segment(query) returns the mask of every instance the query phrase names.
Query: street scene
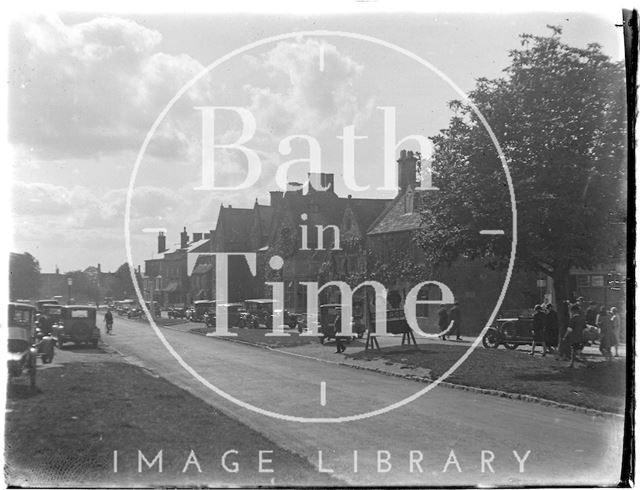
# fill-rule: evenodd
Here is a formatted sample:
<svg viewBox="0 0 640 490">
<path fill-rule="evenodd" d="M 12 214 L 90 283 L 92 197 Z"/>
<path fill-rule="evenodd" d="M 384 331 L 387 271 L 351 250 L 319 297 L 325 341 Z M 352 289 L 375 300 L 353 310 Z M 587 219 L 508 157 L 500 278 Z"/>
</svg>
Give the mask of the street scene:
<svg viewBox="0 0 640 490">
<path fill-rule="evenodd" d="M 628 184 L 630 113 L 636 98 L 627 81 L 637 52 L 637 13 L 621 9 L 587 13 L 542 12 L 493 14 L 392 13 L 373 10 L 329 15 L 246 13 L 99 15 L 85 12 L 17 17 L 10 26 L 9 142 L 14 150 L 10 208 L 14 227 L 8 266 L 5 484 L 22 487 L 257 487 L 628 486 L 631 481 L 634 353 L 633 276 L 629 269 Z"/>
</svg>

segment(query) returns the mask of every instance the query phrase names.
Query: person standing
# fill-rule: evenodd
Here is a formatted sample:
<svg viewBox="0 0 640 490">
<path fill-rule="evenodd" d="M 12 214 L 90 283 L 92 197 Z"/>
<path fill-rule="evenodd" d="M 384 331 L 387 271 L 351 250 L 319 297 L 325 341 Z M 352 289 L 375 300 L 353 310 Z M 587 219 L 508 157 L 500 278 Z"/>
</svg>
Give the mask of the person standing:
<svg viewBox="0 0 640 490">
<path fill-rule="evenodd" d="M 108 309 L 104 316 L 104 322 L 105 320 L 107 334 L 111 334 L 113 325 L 113 316 L 110 309 Z"/>
<path fill-rule="evenodd" d="M 573 305 L 570 309 L 571 318 L 570 318 L 567 330 L 565 334 L 565 339 L 571 347 L 571 362 L 569 367 L 573 368 L 578 357 L 578 353 L 582 348 L 583 339 L 582 336 L 585 325 L 585 321 L 580 311 L 580 307 L 577 305 Z"/>
<path fill-rule="evenodd" d="M 445 305 L 441 305 L 438 314 L 438 324 L 440 329 L 441 335 L 442 340 L 447 340 L 445 333 L 449 324 L 449 315 L 445 307 Z"/>
<path fill-rule="evenodd" d="M 611 338 L 612 342 L 612 346 L 614 347 L 615 352 L 615 356 L 618 357 L 619 332 L 620 330 L 620 318 L 618 314 L 618 311 L 616 307 L 612 307 L 610 311 L 610 320 L 612 337 Z"/>
<path fill-rule="evenodd" d="M 547 335 L 546 334 L 547 347 L 550 352 L 553 347 L 557 347 L 558 345 L 559 330 L 558 315 L 556 311 L 554 310 L 553 306 L 550 302 L 546 307 L 546 315 L 547 325 L 546 329 Z"/>
<path fill-rule="evenodd" d="M 460 336 L 461 328 L 461 314 L 459 304 L 459 302 L 455 302 L 449 313 L 449 321 L 452 322 L 452 327 L 450 333 L 456 335 L 456 340 L 458 341 L 462 340 Z"/>
<path fill-rule="evenodd" d="M 341 314 L 338 314 L 335 319 L 334 326 L 333 326 L 336 344 L 336 353 L 342 353 L 346 350 L 346 346 L 344 344 L 344 338 L 340 335 L 341 329 Z"/>
<path fill-rule="evenodd" d="M 610 318 L 604 306 L 601 306 L 598 316 L 596 320 L 597 326 L 600 330 L 600 339 L 599 350 L 609 363 L 611 361 L 612 331 Z"/>
<path fill-rule="evenodd" d="M 542 310 L 542 305 L 535 305 L 534 309 L 532 329 L 533 340 L 530 354 L 532 357 L 535 353 L 536 344 L 542 344 L 542 357 L 546 356 L 547 351 L 546 336 L 546 327 L 547 321 L 546 314 Z"/>
<path fill-rule="evenodd" d="M 586 310 L 584 318 L 587 325 L 591 325 L 595 326 L 597 322 L 597 318 L 598 312 L 597 306 L 595 302 L 591 301 L 588 308 Z"/>
</svg>

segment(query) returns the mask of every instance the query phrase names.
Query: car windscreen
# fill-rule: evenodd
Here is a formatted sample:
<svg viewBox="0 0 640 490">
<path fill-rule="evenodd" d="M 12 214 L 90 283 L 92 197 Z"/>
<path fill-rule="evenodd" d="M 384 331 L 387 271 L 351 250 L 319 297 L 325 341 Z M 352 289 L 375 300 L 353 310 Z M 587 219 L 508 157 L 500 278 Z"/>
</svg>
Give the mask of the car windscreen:
<svg viewBox="0 0 640 490">
<path fill-rule="evenodd" d="M 56 315 L 60 316 L 62 312 L 62 308 L 59 307 L 55 308 L 48 307 L 43 310 L 43 313 L 46 315 Z"/>
</svg>

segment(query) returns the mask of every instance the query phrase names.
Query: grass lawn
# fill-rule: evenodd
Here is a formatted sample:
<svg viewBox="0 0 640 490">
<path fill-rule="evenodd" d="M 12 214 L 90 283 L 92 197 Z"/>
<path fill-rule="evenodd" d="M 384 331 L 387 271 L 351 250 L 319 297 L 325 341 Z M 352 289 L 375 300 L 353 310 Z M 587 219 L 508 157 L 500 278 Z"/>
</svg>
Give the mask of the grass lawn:
<svg viewBox="0 0 640 490">
<path fill-rule="evenodd" d="M 290 333 L 289 337 L 271 337 L 264 335 L 271 330 L 261 329 L 229 328 L 229 332 L 233 333 L 237 333 L 237 337 L 233 337 L 234 340 L 238 340 L 258 345 L 267 346 L 275 348 L 286 347 L 293 347 L 313 343 L 319 343 L 318 337 L 301 337 L 296 330 L 285 330 L 285 333 Z M 213 328 L 199 327 L 190 330 L 195 333 L 203 334 L 216 331 Z"/>
<path fill-rule="evenodd" d="M 319 472 L 304 459 L 277 446 L 252 429 L 216 411 L 196 397 L 162 379 L 153 377 L 141 369 L 121 362 L 96 360 L 96 362 L 73 362 L 39 370 L 38 390 L 32 393 L 26 385 L 12 384 L 8 390 L 6 421 L 5 473 L 8 485 L 46 487 L 63 486 L 110 486 L 121 487 L 144 486 L 205 486 L 311 485 L 320 486 L 335 485 L 336 481 Z M 138 473 L 138 449 L 150 462 L 163 449 L 163 473 L 158 473 L 158 465 Z M 273 451 L 263 457 L 273 461 L 264 467 L 274 469 L 274 473 L 258 473 L 258 450 Z M 228 455 L 227 466 L 232 469 L 235 461 L 239 468 L 237 473 L 228 473 L 221 464 L 221 456 L 230 449 L 238 452 Z M 194 451 L 202 472 L 192 463 L 183 474 L 190 450 Z M 114 472 L 113 451 L 118 451 L 118 473 Z"/>
<path fill-rule="evenodd" d="M 511 351 L 502 349 L 486 349 L 479 347 L 469 357 L 447 380 L 454 383 L 483 388 L 535 396 L 555 401 L 616 413 L 624 413 L 625 391 L 625 362 L 623 358 L 617 359 L 610 365 L 601 361 L 601 357 L 586 357 L 591 361 L 587 367 L 579 364 L 577 369 L 569 369 L 567 361 L 556 361 L 553 356 L 531 358 L 524 350 Z M 443 373 L 457 361 L 467 347 L 454 345 L 433 344 L 420 346 L 420 350 L 404 347 L 385 348 L 380 352 L 359 352 L 348 356 L 355 359 L 378 359 L 382 358 L 391 362 L 430 369 L 434 379 Z"/>
</svg>

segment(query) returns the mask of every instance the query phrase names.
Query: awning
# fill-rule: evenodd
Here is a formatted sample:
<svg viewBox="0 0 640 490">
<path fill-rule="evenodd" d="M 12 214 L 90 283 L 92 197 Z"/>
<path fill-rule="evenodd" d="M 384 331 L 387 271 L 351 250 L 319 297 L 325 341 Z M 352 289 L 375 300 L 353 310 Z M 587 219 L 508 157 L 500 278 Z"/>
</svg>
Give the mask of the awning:
<svg viewBox="0 0 640 490">
<path fill-rule="evenodd" d="M 178 282 L 176 281 L 171 281 L 171 282 L 161 290 L 164 292 L 170 292 L 168 293 L 175 292 L 178 288 Z"/>
</svg>

